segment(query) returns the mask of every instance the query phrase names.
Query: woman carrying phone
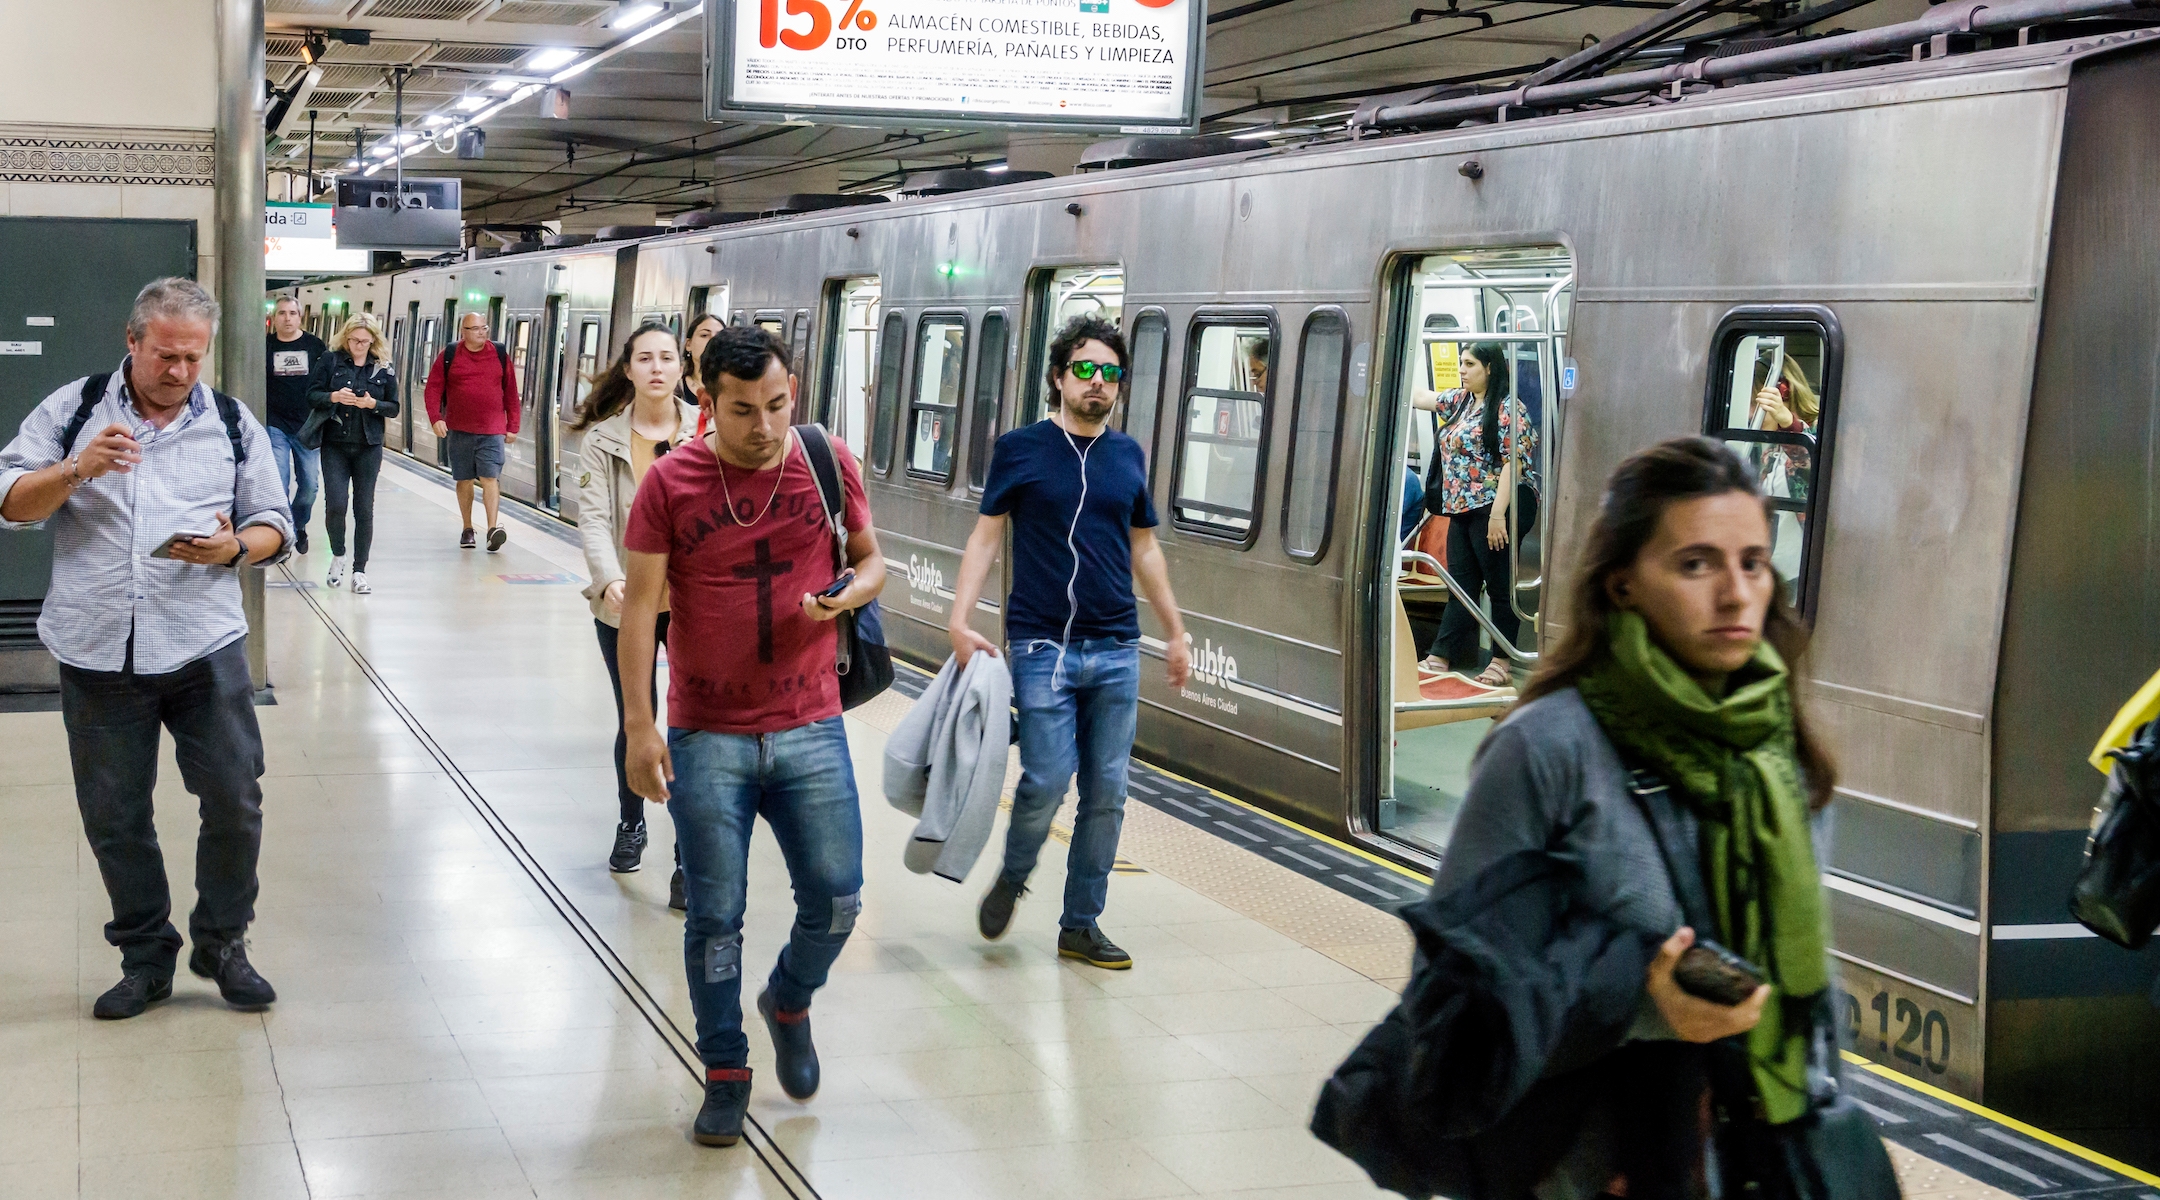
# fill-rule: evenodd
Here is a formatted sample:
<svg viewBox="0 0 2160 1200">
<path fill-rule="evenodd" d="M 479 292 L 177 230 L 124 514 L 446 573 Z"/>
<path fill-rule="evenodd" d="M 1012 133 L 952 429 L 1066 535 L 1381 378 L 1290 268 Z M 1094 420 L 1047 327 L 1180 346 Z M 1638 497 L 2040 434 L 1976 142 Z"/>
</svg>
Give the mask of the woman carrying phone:
<svg viewBox="0 0 2160 1200">
<path fill-rule="evenodd" d="M 331 352 L 320 359 L 307 385 L 310 406 L 323 413 L 320 450 L 328 535 L 333 557 L 325 582 L 333 589 L 341 585 L 350 569 L 350 590 L 357 595 L 373 591 L 366 572 L 372 542 L 375 487 L 382 460 L 385 421 L 399 412 L 397 380 L 388 362 L 387 345 L 372 313 L 350 315 L 333 338 Z M 352 555 L 348 559 L 344 527 L 349 506 L 353 521 Z"/>
<path fill-rule="evenodd" d="M 1836 769 L 1792 687 L 1806 634 L 1784 602 L 1771 565 L 1767 508 L 1747 467 L 1724 445 L 1695 437 L 1665 442 L 1625 460 L 1610 477 L 1566 604 L 1566 624 L 1514 711 L 1484 739 L 1434 891 L 1445 894 L 1516 851 L 1548 852 L 1579 869 L 1578 901 L 1623 926 L 1665 939 L 1645 977 L 1623 1069 L 1614 1069 L 1614 1102 L 1591 1114 L 1557 1168 L 1586 1197 L 1610 1190 L 1621 1175 L 1630 1200 L 1691 1194 L 1706 1168 L 1706 1111 L 1724 1112 L 1736 1123 L 1717 1134 L 1726 1195 L 1741 1177 L 1760 1181 L 1764 1200 L 1792 1194 L 1777 1148 L 1835 1096 L 1836 1057 L 1822 887 L 1812 840 L 1813 817 L 1830 799 Z M 1722 970 L 1737 1004 L 1704 999 L 1694 960 L 1675 973 L 1690 945 L 1714 940 L 1750 965 Z M 1683 893 L 1712 915 L 1711 928 L 1692 928 L 1683 915 Z M 1639 1127 L 1659 1111 L 1668 1118 L 1656 1136 Z"/>
<path fill-rule="evenodd" d="M 617 652 L 626 575 L 623 565 L 623 539 L 636 489 L 654 460 L 695 435 L 698 407 L 680 398 L 685 362 L 674 334 L 664 325 L 649 321 L 632 332 L 617 359 L 592 387 L 577 410 L 570 428 L 583 432 L 576 486 L 580 535 L 591 581 L 585 590 L 614 694 L 617 712 L 614 762 L 618 787 L 619 820 L 609 861 L 610 871 L 624 873 L 638 871 L 648 838 L 642 799 L 630 789 L 625 774 L 626 735 L 623 730 L 621 678 Z M 664 599 L 655 626 L 654 649 L 665 644 L 670 614 Z M 671 907 L 682 908 L 680 868 L 671 885 Z"/>
</svg>

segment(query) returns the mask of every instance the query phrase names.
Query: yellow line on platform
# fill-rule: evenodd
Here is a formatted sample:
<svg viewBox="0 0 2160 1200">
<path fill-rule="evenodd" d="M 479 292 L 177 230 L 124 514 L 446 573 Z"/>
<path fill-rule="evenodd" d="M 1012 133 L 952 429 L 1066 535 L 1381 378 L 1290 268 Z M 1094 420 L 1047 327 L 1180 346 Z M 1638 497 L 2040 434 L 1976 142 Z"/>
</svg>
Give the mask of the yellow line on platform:
<svg viewBox="0 0 2160 1200">
<path fill-rule="evenodd" d="M 1841 1051 L 1846 1061 L 1933 1098 L 1959 1107 L 2124 1176 L 2149 1185 L 2160 1186 L 2160 1177 L 2110 1158 L 2060 1137 L 1874 1062 L 1850 1051 Z"/>
<path fill-rule="evenodd" d="M 1139 760 L 1152 770 L 1196 788 L 1266 819 L 1369 861 L 1384 868 L 1429 886 L 1432 881 L 1432 877 L 1361 848 L 1304 826 L 1265 809 L 1146 760 Z"/>
</svg>

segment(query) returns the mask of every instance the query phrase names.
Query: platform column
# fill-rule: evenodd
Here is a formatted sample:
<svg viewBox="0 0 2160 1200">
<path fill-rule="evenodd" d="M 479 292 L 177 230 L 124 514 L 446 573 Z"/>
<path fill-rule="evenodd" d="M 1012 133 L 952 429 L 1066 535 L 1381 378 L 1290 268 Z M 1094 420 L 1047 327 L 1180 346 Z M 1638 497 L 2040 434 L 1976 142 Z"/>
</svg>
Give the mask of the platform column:
<svg viewBox="0 0 2160 1200">
<path fill-rule="evenodd" d="M 216 350 L 218 388 L 242 401 L 260 420 L 265 414 L 265 332 L 258 306 L 265 290 L 263 249 L 265 198 L 263 109 L 265 68 L 264 18 L 262 0 L 217 0 L 217 86 L 215 215 L 218 247 L 216 291 L 223 309 Z M 257 691 L 269 688 L 263 571 L 242 571 L 243 607 L 249 627 L 246 652 Z"/>
</svg>

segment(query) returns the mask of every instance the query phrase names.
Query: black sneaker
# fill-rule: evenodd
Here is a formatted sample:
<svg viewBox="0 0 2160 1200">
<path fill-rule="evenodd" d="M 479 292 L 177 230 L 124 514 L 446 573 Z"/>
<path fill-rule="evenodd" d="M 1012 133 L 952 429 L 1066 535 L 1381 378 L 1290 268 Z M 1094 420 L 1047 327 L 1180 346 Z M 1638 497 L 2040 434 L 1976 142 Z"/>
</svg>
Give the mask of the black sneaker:
<svg viewBox="0 0 2160 1200">
<path fill-rule="evenodd" d="M 507 532 L 504 528 L 498 526 L 490 528 L 487 539 L 487 548 L 490 553 L 497 552 L 507 543 Z"/>
<path fill-rule="evenodd" d="M 731 1146 L 740 1140 L 744 1116 L 751 1091 L 751 1070 L 747 1068 L 709 1068 L 706 1073 L 706 1096 L 693 1124 L 693 1141 L 704 1146 Z"/>
<path fill-rule="evenodd" d="M 294 544 L 294 551 L 299 554 L 304 555 L 308 553 L 310 544 L 306 530 L 303 526 L 295 531 Z"/>
<path fill-rule="evenodd" d="M 1098 928 L 1092 927 L 1084 929 L 1061 929 L 1058 940 L 1058 952 L 1060 957 L 1077 959 L 1099 968 L 1114 970 L 1130 969 L 1132 962 L 1130 955 L 1114 944 Z"/>
<path fill-rule="evenodd" d="M 468 526 L 461 532 L 459 543 L 460 548 L 467 549 L 476 548 L 477 544 L 475 531 Z"/>
<path fill-rule="evenodd" d="M 243 940 L 234 940 L 209 944 L 198 942 L 191 954 L 188 965 L 191 972 L 200 977 L 214 980 L 227 1003 L 243 1011 L 262 1011 L 275 1001 L 276 993 L 270 984 L 260 976 L 248 961 Z"/>
<path fill-rule="evenodd" d="M 94 1003 L 93 1014 L 99 1020 L 113 1020 L 131 1018 L 144 1012 L 150 1003 L 168 999 L 172 993 L 171 975 L 158 974 L 147 968 L 131 968 L 124 971 L 122 980 L 102 994 Z"/>
<path fill-rule="evenodd" d="M 778 1011 L 769 986 L 758 995 L 757 1009 L 764 1019 L 775 1050 L 775 1069 L 785 1093 L 798 1101 L 811 1099 L 820 1085 L 820 1067 L 811 1033 L 808 1009 L 792 1012 Z"/>
<path fill-rule="evenodd" d="M 613 849 L 608 861 L 609 871 L 616 873 L 631 873 L 640 869 L 642 854 L 648 843 L 648 833 L 646 825 L 641 822 L 633 826 L 626 823 L 618 824 Z"/>
<path fill-rule="evenodd" d="M 978 930 L 986 940 L 996 941 L 1003 937 L 1010 925 L 1018 899 L 1029 892 L 1023 883 L 1014 883 L 1000 876 L 981 901 L 978 912 Z"/>
</svg>

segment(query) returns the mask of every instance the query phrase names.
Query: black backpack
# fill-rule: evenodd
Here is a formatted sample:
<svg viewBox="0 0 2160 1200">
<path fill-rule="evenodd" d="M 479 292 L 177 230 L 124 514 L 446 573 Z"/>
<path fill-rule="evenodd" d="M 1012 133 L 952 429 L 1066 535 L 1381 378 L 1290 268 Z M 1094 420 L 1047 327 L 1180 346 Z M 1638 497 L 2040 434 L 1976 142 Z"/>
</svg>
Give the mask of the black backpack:
<svg viewBox="0 0 2160 1200">
<path fill-rule="evenodd" d="M 75 441 L 91 418 L 110 380 L 111 373 L 99 373 L 86 378 L 83 383 L 78 407 L 60 434 L 59 447 L 63 458 L 72 454 Z M 213 389 L 212 394 L 215 405 L 226 430 L 232 449 L 236 468 L 246 460 L 245 440 L 241 424 L 239 403 L 235 398 Z"/>
<path fill-rule="evenodd" d="M 461 341 L 453 341 L 442 352 L 437 361 L 437 370 L 447 371 L 453 352 L 461 345 Z M 504 343 L 491 341 L 490 344 L 497 353 L 501 368 L 507 370 L 511 361 Z M 447 377 L 443 383 L 447 389 Z"/>
<path fill-rule="evenodd" d="M 2108 754 L 2114 761 L 2096 819 L 2086 845 L 2083 865 L 2070 898 L 2070 912 L 2080 923 L 2097 934 L 2131 950 L 2142 949 L 2160 923 L 2160 721 L 2141 726 L 2127 745 Z"/>
</svg>

